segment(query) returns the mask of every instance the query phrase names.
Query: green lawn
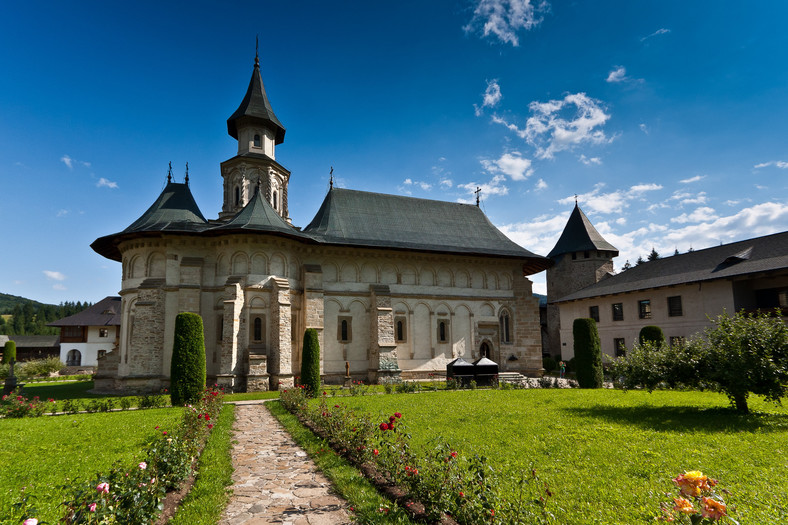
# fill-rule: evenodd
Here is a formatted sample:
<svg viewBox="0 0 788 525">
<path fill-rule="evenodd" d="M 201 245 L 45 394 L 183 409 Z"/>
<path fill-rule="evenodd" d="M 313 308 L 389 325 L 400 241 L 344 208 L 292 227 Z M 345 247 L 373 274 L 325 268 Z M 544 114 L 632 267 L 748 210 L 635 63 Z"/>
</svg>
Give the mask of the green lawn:
<svg viewBox="0 0 788 525">
<path fill-rule="evenodd" d="M 181 408 L 170 408 L 108 413 L 101 413 L 0 420 L 0 509 L 8 509 L 23 487 L 34 496 L 40 519 L 56 524 L 63 509 L 58 507 L 63 500 L 63 486 L 71 480 L 85 481 L 99 471 L 108 470 L 117 460 L 128 466 L 141 458 L 145 441 L 155 432 L 154 427 L 173 428 L 183 415 Z"/>
<path fill-rule="evenodd" d="M 437 436 L 441 436 L 461 453 L 486 455 L 508 483 L 533 465 L 555 494 L 550 506 L 560 524 L 621 524 L 642 523 L 652 520 L 667 492 L 675 492 L 671 479 L 685 470 L 700 470 L 720 481 L 720 486 L 732 492 L 725 500 L 736 507 L 735 517 L 743 524 L 788 523 L 788 410 L 753 398 L 750 407 L 756 414 L 742 416 L 730 409 L 726 397 L 715 393 L 658 391 L 650 394 L 638 391 L 533 389 L 511 391 L 487 390 L 385 395 L 344 398 L 336 401 L 386 418 L 394 411 L 399 411 L 415 445 L 427 445 Z"/>
</svg>

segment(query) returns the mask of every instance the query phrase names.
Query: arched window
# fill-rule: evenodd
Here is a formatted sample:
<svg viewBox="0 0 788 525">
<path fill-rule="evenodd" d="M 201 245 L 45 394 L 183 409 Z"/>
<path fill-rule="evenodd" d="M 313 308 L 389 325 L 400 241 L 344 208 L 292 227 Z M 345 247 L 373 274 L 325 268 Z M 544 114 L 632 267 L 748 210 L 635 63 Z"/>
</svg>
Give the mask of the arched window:
<svg viewBox="0 0 788 525">
<path fill-rule="evenodd" d="M 253 342 L 262 342 L 263 325 L 262 318 L 258 316 L 254 318 L 253 325 Z"/>
<path fill-rule="evenodd" d="M 342 320 L 341 323 L 341 336 L 340 336 L 342 341 L 347 341 L 348 339 L 348 321 L 346 320 Z"/>
<path fill-rule="evenodd" d="M 69 366 L 81 366 L 81 354 L 77 349 L 73 349 L 68 352 L 67 356 L 66 365 Z"/>
<path fill-rule="evenodd" d="M 260 148 L 261 146 L 261 138 L 259 134 L 255 134 L 253 140 L 253 144 L 255 148 Z"/>
<path fill-rule="evenodd" d="M 234 201 L 236 206 L 239 205 L 240 201 L 240 188 L 237 186 L 236 185 L 234 192 Z"/>
<path fill-rule="evenodd" d="M 400 319 L 396 321 L 396 340 L 399 341 L 404 341 L 405 339 L 405 334 L 404 321 Z"/>
<path fill-rule="evenodd" d="M 503 310 L 499 317 L 500 323 L 500 338 L 502 343 L 511 343 L 510 326 L 510 318 L 508 310 Z"/>
<path fill-rule="evenodd" d="M 480 357 L 491 359 L 491 351 L 490 347 L 487 342 L 483 342 L 480 348 Z"/>
<path fill-rule="evenodd" d="M 447 321 L 441 320 L 438 324 L 438 341 L 441 342 L 447 342 Z"/>
<path fill-rule="evenodd" d="M 278 210 L 278 196 L 276 191 L 274 191 L 272 197 L 273 204 L 273 208 L 276 210 Z"/>
</svg>

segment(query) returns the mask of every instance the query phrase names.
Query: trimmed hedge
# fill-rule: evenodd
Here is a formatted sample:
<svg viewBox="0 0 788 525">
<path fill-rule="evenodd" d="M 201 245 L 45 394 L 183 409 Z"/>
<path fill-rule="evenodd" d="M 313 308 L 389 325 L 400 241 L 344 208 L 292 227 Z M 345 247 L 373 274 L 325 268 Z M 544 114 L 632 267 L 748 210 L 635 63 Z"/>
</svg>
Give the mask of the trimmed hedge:
<svg viewBox="0 0 788 525">
<path fill-rule="evenodd" d="M 16 343 L 10 340 L 5 343 L 2 361 L 3 364 L 10 364 L 10 361 L 16 361 L 16 354 L 17 356 L 16 347 Z"/>
<path fill-rule="evenodd" d="M 579 318 L 574 320 L 573 330 L 576 376 L 580 388 L 602 388 L 604 379 L 601 357 L 601 347 L 595 320 L 588 318 Z"/>
<path fill-rule="evenodd" d="M 642 328 L 639 333 L 639 341 L 642 346 L 647 342 L 651 342 L 656 346 L 660 346 L 665 343 L 665 337 L 661 328 L 654 325 L 649 325 Z"/>
<path fill-rule="evenodd" d="M 171 384 L 171 401 L 173 405 L 179 405 L 192 404 L 198 401 L 206 383 L 206 365 L 203 324 L 202 319 L 198 314 L 187 312 L 176 315 L 175 330 L 170 374 Z"/>
<path fill-rule="evenodd" d="M 321 381 L 320 374 L 320 355 L 319 340 L 317 330 L 310 328 L 305 331 L 303 345 L 303 351 L 301 367 L 301 384 L 306 387 L 307 393 L 310 397 L 316 397 L 320 388 Z"/>
</svg>

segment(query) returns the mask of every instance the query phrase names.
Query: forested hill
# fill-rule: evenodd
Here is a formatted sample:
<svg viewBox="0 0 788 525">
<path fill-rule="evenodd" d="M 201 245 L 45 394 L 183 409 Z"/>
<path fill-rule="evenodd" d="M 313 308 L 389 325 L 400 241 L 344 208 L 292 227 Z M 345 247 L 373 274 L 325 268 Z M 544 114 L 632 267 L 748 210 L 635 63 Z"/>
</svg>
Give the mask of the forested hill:
<svg viewBox="0 0 788 525">
<path fill-rule="evenodd" d="M 58 328 L 46 327 L 47 323 L 72 315 L 93 305 L 88 302 L 65 302 L 58 305 L 44 304 L 21 297 L 0 293 L 0 334 L 15 335 L 55 335 L 59 333 Z"/>
</svg>

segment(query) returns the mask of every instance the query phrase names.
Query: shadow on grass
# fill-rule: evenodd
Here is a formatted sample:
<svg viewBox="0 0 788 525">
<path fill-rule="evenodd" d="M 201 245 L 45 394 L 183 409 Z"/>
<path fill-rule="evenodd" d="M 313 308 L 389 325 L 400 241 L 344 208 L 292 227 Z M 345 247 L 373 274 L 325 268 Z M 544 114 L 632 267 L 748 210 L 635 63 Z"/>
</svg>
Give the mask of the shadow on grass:
<svg viewBox="0 0 788 525">
<path fill-rule="evenodd" d="M 92 380 L 90 381 L 62 382 L 48 383 L 30 383 L 25 385 L 23 389 L 23 394 L 30 398 L 37 396 L 42 400 L 51 399 L 59 400 L 89 398 L 108 397 L 105 395 L 87 393 L 92 389 L 94 384 Z"/>
<path fill-rule="evenodd" d="M 710 408 L 671 406 L 657 406 L 647 405 L 623 407 L 598 405 L 594 407 L 572 407 L 561 409 L 575 416 L 603 420 L 607 422 L 636 426 L 641 428 L 664 432 L 690 432 L 694 430 L 704 432 L 788 432 L 788 414 L 769 414 L 761 413 L 741 414 L 730 408 L 716 407 Z"/>
</svg>

